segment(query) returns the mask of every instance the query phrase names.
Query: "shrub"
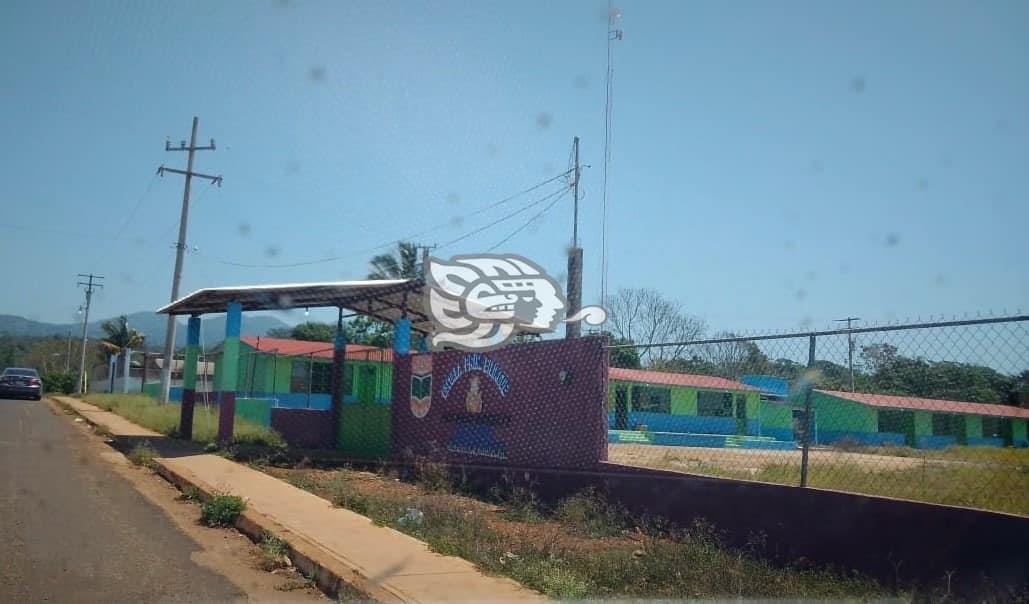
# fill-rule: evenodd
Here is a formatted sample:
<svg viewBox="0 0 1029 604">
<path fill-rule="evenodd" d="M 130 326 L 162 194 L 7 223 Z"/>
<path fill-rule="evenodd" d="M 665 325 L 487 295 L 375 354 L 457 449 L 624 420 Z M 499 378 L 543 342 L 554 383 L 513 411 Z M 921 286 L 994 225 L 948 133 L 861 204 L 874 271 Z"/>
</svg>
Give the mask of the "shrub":
<svg viewBox="0 0 1029 604">
<path fill-rule="evenodd" d="M 616 535 L 622 531 L 628 520 L 628 515 L 621 507 L 610 503 L 592 487 L 582 492 L 562 500 L 555 511 L 554 515 L 557 520 L 582 533 L 591 537 L 600 537 Z"/>
<path fill-rule="evenodd" d="M 61 394 L 72 394 L 76 389 L 78 373 L 70 371 L 68 372 L 50 371 L 42 374 L 42 379 L 44 391 L 48 393 Z"/>
<path fill-rule="evenodd" d="M 201 491 L 195 485 L 185 485 L 182 489 L 179 499 L 185 501 L 200 501 L 202 497 Z"/>
<path fill-rule="evenodd" d="M 264 570 L 269 571 L 285 567 L 290 565 L 288 557 L 290 550 L 288 544 L 283 540 L 269 533 L 265 533 L 262 537 L 260 545 L 261 553 L 260 567 Z"/>
<path fill-rule="evenodd" d="M 201 522 L 205 525 L 214 527 L 227 526 L 232 526 L 245 508 L 245 503 L 241 497 L 225 494 L 216 494 L 201 505 Z"/>
<path fill-rule="evenodd" d="M 147 442 L 138 444 L 127 455 L 128 459 L 135 465 L 141 466 L 152 469 L 155 467 L 155 460 L 158 455 L 157 451 Z"/>
</svg>

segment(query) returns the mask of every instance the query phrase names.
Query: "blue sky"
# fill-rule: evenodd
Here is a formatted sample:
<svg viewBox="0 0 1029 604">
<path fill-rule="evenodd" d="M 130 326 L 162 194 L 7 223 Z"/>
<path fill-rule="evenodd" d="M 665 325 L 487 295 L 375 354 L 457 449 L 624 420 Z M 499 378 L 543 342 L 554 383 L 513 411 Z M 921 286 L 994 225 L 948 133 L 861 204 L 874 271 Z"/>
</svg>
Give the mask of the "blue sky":
<svg viewBox="0 0 1029 604">
<path fill-rule="evenodd" d="M 0 5 L 0 62 L 5 79 L 0 114 L 7 151 L 0 167 L 0 255 L 21 277 L 7 276 L 0 311 L 48 321 L 71 321 L 83 297 L 75 285 L 77 272 L 103 273 L 108 286 L 96 300 L 95 317 L 154 308 L 168 301 L 182 183 L 180 176 L 153 177 L 159 164 L 183 169 L 186 154 L 164 152 L 164 141 L 188 138 L 191 116 L 200 116 L 200 140 L 217 139 L 218 151 L 199 153 L 195 170 L 225 176 L 222 189 L 195 184 L 183 293 L 205 286 L 363 278 L 374 246 L 441 224 L 419 242 L 444 244 L 556 189 L 552 184 L 499 209 L 469 217 L 468 213 L 562 172 L 567 166 L 572 136 L 582 136 L 583 189 L 581 233 L 586 257 L 585 302 L 599 301 L 606 2 L 293 2 L 5 2 Z M 716 329 L 753 330 L 818 326 L 851 314 L 871 321 L 1024 307 L 1029 296 L 1025 159 L 1029 141 L 1029 5 L 1023 2 L 626 2 L 619 3 L 624 40 L 616 42 L 609 214 L 609 286 L 658 288 Z M 567 198 L 498 250 L 525 254 L 562 276 L 572 207 Z M 437 252 L 442 256 L 483 251 L 508 236 L 537 211 L 532 209 Z M 330 257 L 338 261 L 289 269 L 225 264 L 284 264 Z"/>
</svg>

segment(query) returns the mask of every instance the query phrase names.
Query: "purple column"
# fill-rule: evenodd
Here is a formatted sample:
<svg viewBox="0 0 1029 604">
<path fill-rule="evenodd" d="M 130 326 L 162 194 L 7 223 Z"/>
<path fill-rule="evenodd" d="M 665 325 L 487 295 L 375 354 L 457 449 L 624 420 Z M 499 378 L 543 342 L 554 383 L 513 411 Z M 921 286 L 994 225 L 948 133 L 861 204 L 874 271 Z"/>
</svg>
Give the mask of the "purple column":
<svg viewBox="0 0 1029 604">
<path fill-rule="evenodd" d="M 195 389 L 196 385 L 197 367 L 199 356 L 199 343 L 201 320 L 199 316 L 192 316 L 188 321 L 186 350 L 183 369 L 183 388 L 180 413 L 179 432 L 180 437 L 187 440 L 192 438 L 193 419 L 196 394 Z"/>
</svg>

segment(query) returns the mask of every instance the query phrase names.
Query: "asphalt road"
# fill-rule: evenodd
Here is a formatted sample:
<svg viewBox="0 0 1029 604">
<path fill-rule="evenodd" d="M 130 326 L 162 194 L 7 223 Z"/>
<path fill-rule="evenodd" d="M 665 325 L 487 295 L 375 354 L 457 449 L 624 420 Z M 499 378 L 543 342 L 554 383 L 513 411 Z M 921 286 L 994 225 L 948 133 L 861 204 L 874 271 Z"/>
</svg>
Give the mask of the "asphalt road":
<svg viewBox="0 0 1029 604">
<path fill-rule="evenodd" d="M 181 532 L 163 512 L 144 498 L 106 463 L 87 451 L 87 441 L 66 419 L 55 416 L 45 402 L 0 400 L 0 602 L 184 602 L 241 600 L 247 597 L 224 577 L 193 562 L 190 554 L 200 549 L 197 543 Z"/>
</svg>

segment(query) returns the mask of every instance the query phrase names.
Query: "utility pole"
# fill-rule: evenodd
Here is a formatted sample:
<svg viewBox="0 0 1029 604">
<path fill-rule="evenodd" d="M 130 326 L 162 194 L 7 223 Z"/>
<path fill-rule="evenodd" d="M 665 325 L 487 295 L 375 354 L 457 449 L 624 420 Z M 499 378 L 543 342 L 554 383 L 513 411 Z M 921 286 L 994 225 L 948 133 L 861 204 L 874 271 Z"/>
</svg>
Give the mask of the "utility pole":
<svg viewBox="0 0 1029 604">
<path fill-rule="evenodd" d="M 185 179 L 184 192 L 180 220 L 178 240 L 176 246 L 176 258 L 172 282 L 170 301 L 175 302 L 178 298 L 185 250 L 191 183 L 193 177 L 206 179 L 220 186 L 222 181 L 222 176 L 214 176 L 193 172 L 195 152 L 201 150 L 215 150 L 215 142 L 212 137 L 208 146 L 197 147 L 196 142 L 198 126 L 198 118 L 194 116 L 189 147 L 182 141 L 178 147 L 174 147 L 166 140 L 166 151 L 188 151 L 187 169 L 183 171 L 162 166 L 158 169 L 158 174 L 162 176 L 167 172 L 184 175 Z M 164 349 L 164 365 L 162 369 L 160 402 L 168 403 L 171 379 L 176 330 L 176 317 L 169 314 L 167 324 Z"/>
<path fill-rule="evenodd" d="M 65 355 L 66 361 L 65 374 L 69 373 L 70 369 L 70 357 L 72 348 L 71 344 L 72 340 L 72 334 L 70 330 L 67 333 L 67 354 Z"/>
<path fill-rule="evenodd" d="M 847 317 L 847 318 L 836 320 L 838 322 L 847 322 L 848 338 L 848 363 L 850 383 L 850 391 L 855 392 L 855 383 L 853 363 L 854 343 L 853 336 L 850 332 L 853 322 L 861 319 L 857 317 Z"/>
<path fill-rule="evenodd" d="M 77 390 L 77 394 L 83 394 L 86 390 L 85 383 L 86 379 L 85 372 L 85 365 L 87 342 L 87 331 L 91 304 L 91 300 L 94 289 L 102 289 L 104 285 L 99 282 L 105 277 L 91 274 L 79 274 L 78 276 L 88 281 L 78 281 L 78 286 L 85 287 L 85 300 L 81 342 L 81 350 Z"/>
<path fill-rule="evenodd" d="M 582 250 L 579 246 L 578 235 L 578 216 L 580 171 L 579 148 L 579 137 L 575 136 L 573 140 L 574 168 L 574 179 L 572 184 L 574 201 L 573 210 L 573 232 L 572 247 L 569 253 L 566 285 L 568 306 L 567 316 L 571 317 L 581 309 L 582 275 Z M 570 321 L 565 323 L 566 329 L 566 339 L 576 338 L 580 336 L 581 330 L 580 321 Z"/>
<path fill-rule="evenodd" d="M 421 264 L 423 275 L 427 265 L 429 254 L 432 250 L 436 249 L 437 245 L 435 243 L 431 245 L 416 245 L 416 250 L 421 251 Z"/>
</svg>

